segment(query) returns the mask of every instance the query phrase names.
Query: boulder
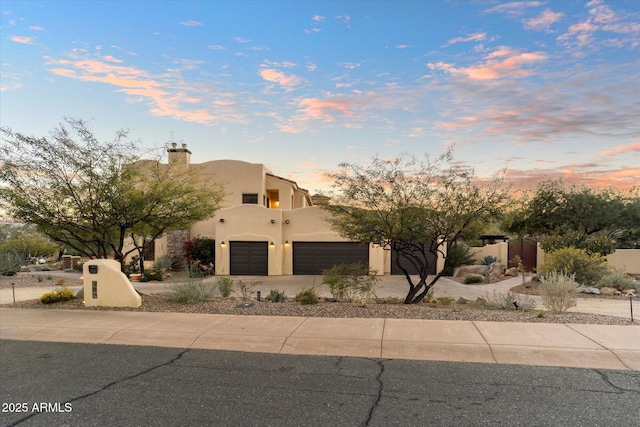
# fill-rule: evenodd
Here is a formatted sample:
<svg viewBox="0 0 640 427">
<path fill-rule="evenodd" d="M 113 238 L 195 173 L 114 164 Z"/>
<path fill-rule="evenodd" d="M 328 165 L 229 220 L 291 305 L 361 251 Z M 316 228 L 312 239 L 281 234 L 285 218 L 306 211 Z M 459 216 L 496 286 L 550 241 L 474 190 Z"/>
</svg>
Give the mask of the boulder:
<svg viewBox="0 0 640 427">
<path fill-rule="evenodd" d="M 495 283 L 501 281 L 503 278 L 502 272 L 505 267 L 500 263 L 496 262 L 489 265 L 489 270 L 485 277 L 485 283 Z"/>
<path fill-rule="evenodd" d="M 513 268 L 507 268 L 504 273 L 505 276 L 513 277 L 518 276 L 519 273 L 516 267 L 511 267 Z"/>
<path fill-rule="evenodd" d="M 601 288 L 600 289 L 600 293 L 603 295 L 611 296 L 615 295 L 620 292 L 616 289 L 611 287 L 603 287 Z"/>
<path fill-rule="evenodd" d="M 593 294 L 597 295 L 601 294 L 600 289 L 593 287 L 584 287 L 580 286 L 582 287 L 577 287 L 576 289 L 578 293 Z"/>
<path fill-rule="evenodd" d="M 478 296 L 475 301 L 476 303 L 481 305 L 486 304 L 488 304 L 488 298 L 483 296 Z"/>
<path fill-rule="evenodd" d="M 469 274 L 475 274 L 485 276 L 489 270 L 489 266 L 483 265 L 464 265 L 466 266 L 457 267 L 454 271 L 454 278 L 463 278 Z"/>
</svg>

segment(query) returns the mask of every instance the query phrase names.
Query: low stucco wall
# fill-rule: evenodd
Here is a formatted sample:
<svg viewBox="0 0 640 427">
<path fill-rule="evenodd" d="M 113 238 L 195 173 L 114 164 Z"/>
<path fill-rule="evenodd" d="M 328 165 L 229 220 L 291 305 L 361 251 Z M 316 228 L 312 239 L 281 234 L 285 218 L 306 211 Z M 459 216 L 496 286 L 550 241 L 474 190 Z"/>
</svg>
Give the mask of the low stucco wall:
<svg viewBox="0 0 640 427">
<path fill-rule="evenodd" d="M 84 302 L 85 306 L 122 307 L 131 307 L 135 308 L 140 307 L 142 303 L 140 295 L 135 290 L 126 276 L 120 269 L 120 263 L 114 260 L 101 259 L 87 261 L 83 266 L 83 280 Z"/>
<path fill-rule="evenodd" d="M 607 255 L 607 262 L 614 268 L 628 274 L 640 275 L 640 249 L 617 249 L 614 253 Z"/>
<path fill-rule="evenodd" d="M 495 257 L 504 264 L 507 264 L 508 260 L 508 242 L 500 242 L 493 244 L 488 244 L 484 246 L 480 247 L 471 247 L 470 250 L 473 255 L 474 259 L 478 261 L 482 260 L 485 256 L 491 256 Z"/>
</svg>

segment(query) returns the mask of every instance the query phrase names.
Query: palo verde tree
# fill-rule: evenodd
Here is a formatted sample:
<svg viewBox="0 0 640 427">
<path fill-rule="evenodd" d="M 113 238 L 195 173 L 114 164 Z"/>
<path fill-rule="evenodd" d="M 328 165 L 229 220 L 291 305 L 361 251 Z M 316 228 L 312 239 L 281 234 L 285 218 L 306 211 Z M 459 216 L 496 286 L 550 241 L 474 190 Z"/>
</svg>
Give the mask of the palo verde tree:
<svg viewBox="0 0 640 427">
<path fill-rule="evenodd" d="M 39 258 L 49 256 L 57 253 L 60 246 L 55 244 L 42 234 L 36 231 L 34 226 L 22 225 L 19 226 L 0 226 L 0 253 L 4 253 L 13 252 L 19 255 L 22 260 L 26 260 L 32 258 Z"/>
<path fill-rule="evenodd" d="M 584 186 L 572 186 L 568 188 L 559 180 L 541 181 L 532 197 L 521 202 L 521 208 L 512 214 L 506 226 L 509 231 L 541 238 L 541 247 L 546 251 L 552 251 L 566 247 L 572 247 L 583 249 L 588 253 L 606 255 L 614 251 L 613 242 L 622 243 L 626 241 L 635 242 L 640 238 L 640 198 L 635 190 L 625 194 L 610 188 L 604 189 L 596 189 Z"/>
<path fill-rule="evenodd" d="M 503 180 L 496 178 L 484 183 L 477 181 L 473 170 L 453 165 L 452 149 L 434 159 L 427 155 L 421 158 L 406 154 L 391 160 L 374 158 L 371 164 L 365 167 L 355 164 L 341 164 L 341 171 L 331 174 L 337 194 L 325 207 L 331 214 L 327 219 L 340 234 L 350 240 L 377 244 L 387 250 L 397 251 L 396 264 L 406 277 L 409 287 L 404 304 L 421 302 L 442 275 L 441 271 L 428 282 L 429 260 L 440 255 L 446 259 L 447 254 L 446 247 L 479 222 L 494 219 L 499 213 L 504 194 L 500 188 Z M 419 280 L 415 284 L 410 274 L 400 261 L 401 256 L 419 271 Z"/>
<path fill-rule="evenodd" d="M 47 137 L 36 137 L 14 132 L 8 128 L 2 128 L 0 179 L 0 203 L 12 216 L 36 227 L 53 241 L 60 243 L 90 258 L 114 258 L 123 263 L 128 254 L 139 249 L 140 238 L 154 239 L 169 230 L 186 228 L 195 222 L 211 217 L 219 206 L 223 193 L 219 186 L 203 186 L 187 168 L 180 169 L 172 165 L 161 165 L 156 161 L 141 161 L 140 152 L 136 144 L 127 141 L 127 131 L 118 131 L 114 139 L 101 143 L 82 120 L 66 119 L 66 124 L 62 124 Z M 125 252 L 125 242 L 132 237 L 135 247 Z"/>
</svg>

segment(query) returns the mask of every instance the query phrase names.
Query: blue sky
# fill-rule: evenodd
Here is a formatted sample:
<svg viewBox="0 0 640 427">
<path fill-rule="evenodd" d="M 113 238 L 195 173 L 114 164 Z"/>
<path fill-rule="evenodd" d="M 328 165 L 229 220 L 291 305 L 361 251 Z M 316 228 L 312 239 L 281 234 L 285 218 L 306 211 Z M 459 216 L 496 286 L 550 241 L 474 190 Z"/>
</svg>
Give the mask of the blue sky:
<svg viewBox="0 0 640 427">
<path fill-rule="evenodd" d="M 329 188 L 325 172 L 336 170 L 341 162 L 368 163 L 373 155 L 390 158 L 403 152 L 440 154 L 453 143 L 455 160 L 486 177 L 505 167 L 516 186 L 533 186 L 542 179 L 562 177 L 569 182 L 624 188 L 640 184 L 640 1 L 625 1 L 350 1 L 190 1 L 1 1 L 1 69 L 0 124 L 26 134 L 45 135 L 67 117 L 86 119 L 100 139 L 111 139 L 119 128 L 130 129 L 130 137 L 149 147 L 161 147 L 172 140 L 189 145 L 194 163 L 226 158 L 263 163 L 275 174 L 293 179 L 312 192 Z"/>
</svg>

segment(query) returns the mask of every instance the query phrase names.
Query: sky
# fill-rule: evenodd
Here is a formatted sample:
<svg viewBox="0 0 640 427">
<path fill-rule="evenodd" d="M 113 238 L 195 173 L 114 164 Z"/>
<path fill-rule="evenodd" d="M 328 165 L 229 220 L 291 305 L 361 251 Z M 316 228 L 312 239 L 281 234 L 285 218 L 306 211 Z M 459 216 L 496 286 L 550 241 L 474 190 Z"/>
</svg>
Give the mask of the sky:
<svg viewBox="0 0 640 427">
<path fill-rule="evenodd" d="M 452 145 L 456 164 L 472 167 L 481 178 L 505 169 L 514 186 L 532 188 L 543 179 L 563 178 L 565 182 L 623 189 L 640 184 L 640 2 L 636 0 L 482 1 L 12 1 L 2 0 L 0 30 L 0 125 L 28 135 L 45 136 L 68 117 L 86 120 L 100 140 L 111 140 L 119 129 L 129 129 L 129 138 L 148 148 L 160 148 L 172 142 L 185 143 L 191 151 L 194 164 L 225 158 L 265 164 L 270 172 L 294 180 L 313 194 L 331 188 L 326 173 L 338 170 L 341 162 L 367 165 L 373 156 L 392 158 L 402 153 L 439 155 Z"/>
</svg>

